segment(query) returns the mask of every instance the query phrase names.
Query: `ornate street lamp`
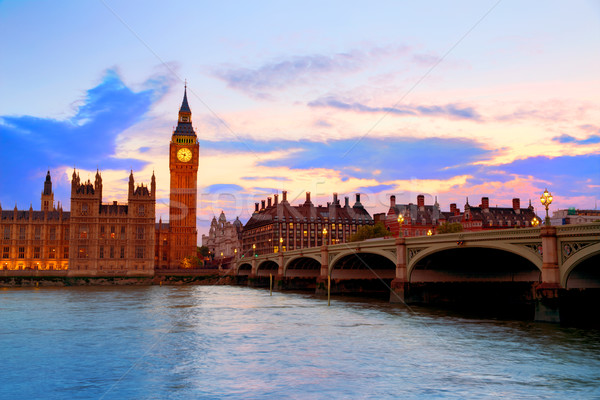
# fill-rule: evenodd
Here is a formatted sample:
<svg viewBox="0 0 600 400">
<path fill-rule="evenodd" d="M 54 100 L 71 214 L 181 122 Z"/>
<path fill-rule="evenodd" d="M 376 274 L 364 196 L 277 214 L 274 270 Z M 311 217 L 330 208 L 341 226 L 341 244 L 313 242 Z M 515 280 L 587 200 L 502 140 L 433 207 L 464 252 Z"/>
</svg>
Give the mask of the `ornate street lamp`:
<svg viewBox="0 0 600 400">
<path fill-rule="evenodd" d="M 328 244 L 327 241 L 327 234 L 328 232 L 326 227 L 324 227 L 322 232 L 324 237 L 324 244 Z"/>
<path fill-rule="evenodd" d="M 283 239 L 281 236 L 279 239 L 280 249 L 280 251 L 283 251 Z"/>
<path fill-rule="evenodd" d="M 254 257 L 258 256 L 256 254 L 256 250 L 255 252 L 256 248 L 256 244 L 253 244 L 252 247 L 254 255 Z"/>
<path fill-rule="evenodd" d="M 403 235 L 402 229 L 402 225 L 404 221 L 404 218 L 402 214 L 399 214 L 399 215 L 397 219 L 399 227 L 399 237 L 402 237 Z"/>
<path fill-rule="evenodd" d="M 546 188 L 544 192 L 540 198 L 541 204 L 545 207 L 546 211 L 546 216 L 545 225 L 549 226 L 551 225 L 548 211 L 549 207 L 553 200 L 552 194 L 551 194 Z"/>
<path fill-rule="evenodd" d="M 432 236 L 433 234 L 432 230 L 430 228 L 427 232 L 427 236 Z"/>
<path fill-rule="evenodd" d="M 538 226 L 540 222 L 538 218 L 536 217 L 534 217 L 531 222 L 531 223 L 533 227 L 537 227 Z"/>
</svg>

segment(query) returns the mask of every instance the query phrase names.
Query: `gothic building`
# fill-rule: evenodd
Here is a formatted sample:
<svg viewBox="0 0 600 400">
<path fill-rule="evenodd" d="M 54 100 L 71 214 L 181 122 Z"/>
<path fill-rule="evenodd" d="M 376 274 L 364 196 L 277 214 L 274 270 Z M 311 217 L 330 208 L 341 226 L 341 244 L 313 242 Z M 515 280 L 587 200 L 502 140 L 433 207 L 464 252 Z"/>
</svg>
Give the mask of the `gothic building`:
<svg viewBox="0 0 600 400">
<path fill-rule="evenodd" d="M 153 173 L 150 188 L 143 185 L 135 186 L 133 172 L 129 175 L 128 196 L 128 204 L 119 204 L 115 201 L 109 204 L 102 204 L 102 179 L 100 173 L 96 172 L 95 181 L 82 182 L 78 174 L 74 170 L 72 178 L 70 223 L 71 239 L 69 245 L 69 253 L 71 257 L 69 265 L 70 275 L 94 276 L 109 275 L 143 275 L 152 276 L 154 272 L 154 233 L 156 181 Z"/>
<path fill-rule="evenodd" d="M 69 251 L 70 213 L 63 211 L 61 204 L 54 206 L 51 176 L 48 170 L 41 197 L 41 211 L 34 211 L 32 206 L 27 210 L 18 210 L 16 206 L 13 210 L 4 210 L 0 207 L 0 244 L 1 252 L 0 269 L 11 270 L 36 269 L 43 270 L 66 270 L 69 266 Z"/>
<path fill-rule="evenodd" d="M 336 193 L 333 196 L 333 201 L 325 206 L 315 206 L 310 200 L 310 192 L 306 192 L 306 202 L 297 206 L 292 206 L 287 200 L 287 191 L 282 191 L 282 202 L 278 202 L 278 195 L 274 194 L 274 203 L 269 196 L 266 203 L 263 199 L 260 204 L 255 202 L 255 210 L 251 217 L 244 227 L 242 233 L 242 256 L 246 257 L 256 254 L 266 254 L 275 252 L 320 246 L 324 244 L 334 244 L 346 242 L 353 233 L 361 226 L 374 224 L 373 220 L 369 214 L 360 202 L 360 194 L 356 194 L 356 203 L 350 207 L 348 197 L 345 198 L 345 204 L 341 205 Z"/>
<path fill-rule="evenodd" d="M 234 257 L 241 249 L 242 230 L 243 226 L 238 216 L 233 222 L 228 222 L 223 211 L 222 211 L 218 219 L 213 217 L 208 235 L 202 235 L 202 245 L 208 247 L 210 254 L 215 258 L 221 258 Z"/>
<path fill-rule="evenodd" d="M 446 212 L 442 212 L 436 198 L 434 205 L 425 205 L 425 196 L 421 194 L 417 196 L 417 204 L 412 203 L 406 204 L 397 204 L 395 195 L 390 196 L 390 206 L 385 221 L 385 225 L 392 235 L 397 237 L 401 228 L 403 237 L 407 237 L 427 235 L 430 230 L 433 235 L 437 226 L 447 221 L 447 219 L 450 213 Z M 401 216 L 401 224 L 397 218 Z"/>
<path fill-rule="evenodd" d="M 100 173 L 96 172 L 95 181 L 82 182 L 77 172 L 73 171 L 71 191 L 71 212 L 65 212 L 60 205 L 56 209 L 54 205 L 51 178 L 48 170 L 41 198 L 41 211 L 34 211 L 31 206 L 29 211 L 5 211 L 0 209 L 0 224 L 2 256 L 0 268 L 10 270 L 68 270 L 69 276 L 152 276 L 154 272 L 153 248 L 154 244 L 155 195 L 156 183 L 153 175 L 150 189 L 143 185 L 135 186 L 132 172 L 129 178 L 128 204 L 102 203 L 102 179 Z"/>
<path fill-rule="evenodd" d="M 159 268 L 179 268 L 186 265 L 185 260 L 197 255 L 197 239 L 196 216 L 197 194 L 197 176 L 199 160 L 199 147 L 198 140 L 192 125 L 192 114 L 188 103 L 186 86 L 178 117 L 178 124 L 171 137 L 169 148 L 170 189 L 169 208 L 169 223 L 163 223 L 161 219 L 155 228 L 155 265 Z"/>
</svg>

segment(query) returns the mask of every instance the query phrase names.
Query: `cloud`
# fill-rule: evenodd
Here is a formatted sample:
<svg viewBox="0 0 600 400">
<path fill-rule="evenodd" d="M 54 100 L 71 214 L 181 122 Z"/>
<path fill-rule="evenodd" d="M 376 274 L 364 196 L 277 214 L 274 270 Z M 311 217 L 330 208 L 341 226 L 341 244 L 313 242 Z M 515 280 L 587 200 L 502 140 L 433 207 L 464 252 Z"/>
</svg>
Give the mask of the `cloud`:
<svg viewBox="0 0 600 400">
<path fill-rule="evenodd" d="M 201 190 L 205 193 L 212 194 L 228 194 L 242 192 L 246 189 L 238 185 L 234 184 L 215 184 L 206 187 Z"/>
<path fill-rule="evenodd" d="M 40 177 L 45 175 L 45 167 L 55 171 L 65 166 L 75 166 L 79 169 L 92 170 L 98 168 L 116 170 L 141 169 L 145 163 L 135 159 L 115 158 L 116 140 L 118 135 L 144 118 L 154 102 L 166 92 L 165 80 L 154 79 L 145 83 L 147 89 L 136 93 L 126 86 L 114 70 L 107 70 L 99 85 L 86 92 L 85 98 L 73 117 L 63 120 L 30 116 L 0 116 L 0 126 L 2 130 L 2 145 L 0 149 L 0 156 L 4 162 L 3 173 L 14 178 L 6 181 L 6 186 L 1 189 L 0 199 L 4 202 L 12 202 L 16 200 L 23 204 L 38 198 L 43 182 Z M 64 193 L 57 198 L 69 197 Z"/>
<path fill-rule="evenodd" d="M 575 137 L 565 134 L 552 138 L 552 140 L 561 143 L 572 143 L 582 145 L 592 144 L 596 144 L 600 143 L 600 135 L 591 135 L 584 139 L 576 139 Z"/>
<path fill-rule="evenodd" d="M 252 180 L 250 181 L 257 180 L 269 180 L 286 181 L 290 181 L 290 179 L 286 177 L 272 176 L 261 176 L 255 177 L 245 176 L 247 177 L 242 177 L 239 179 L 246 180 Z"/>
<path fill-rule="evenodd" d="M 455 104 L 424 106 L 410 105 L 398 107 L 372 107 L 356 102 L 347 102 L 339 100 L 331 96 L 327 96 L 307 103 L 309 107 L 326 107 L 339 109 L 348 111 L 352 111 L 364 113 L 387 113 L 400 116 L 436 116 L 445 117 L 453 119 L 464 119 L 480 121 L 481 117 L 478 112 L 471 107 L 462 107 Z"/>
<path fill-rule="evenodd" d="M 399 45 L 398 46 L 378 47 L 366 50 L 352 50 L 331 55 L 316 54 L 292 56 L 281 58 L 275 61 L 266 63 L 256 68 L 241 68 L 231 67 L 213 71 L 213 75 L 222 80 L 230 87 L 260 98 L 268 97 L 267 92 L 274 89 L 278 90 L 293 85 L 312 83 L 322 78 L 336 74 L 360 71 L 369 65 L 383 58 L 403 56 L 411 50 L 407 46 Z M 424 55 L 417 55 L 412 62 L 421 64 L 430 62 L 436 56 Z"/>
</svg>

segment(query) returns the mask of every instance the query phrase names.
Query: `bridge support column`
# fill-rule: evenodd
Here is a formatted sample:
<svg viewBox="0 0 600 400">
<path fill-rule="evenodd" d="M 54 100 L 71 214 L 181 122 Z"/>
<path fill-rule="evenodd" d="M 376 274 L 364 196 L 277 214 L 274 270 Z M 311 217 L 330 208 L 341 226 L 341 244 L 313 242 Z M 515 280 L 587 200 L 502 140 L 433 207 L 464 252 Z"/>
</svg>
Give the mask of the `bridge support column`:
<svg viewBox="0 0 600 400">
<path fill-rule="evenodd" d="M 398 237 L 395 242 L 397 258 L 396 263 L 396 272 L 395 279 L 391 283 L 390 303 L 404 303 L 408 293 L 409 286 L 407 274 L 406 253 L 405 237 Z"/>
<path fill-rule="evenodd" d="M 551 226 L 545 226 L 541 228 L 540 234 L 542 241 L 542 258 L 543 262 L 542 269 L 542 282 L 534 287 L 535 311 L 535 320 L 545 322 L 560 322 L 559 309 L 560 275 L 558 263 L 557 239 L 556 228 Z"/>
<path fill-rule="evenodd" d="M 283 251 L 280 249 L 278 256 L 278 269 L 277 274 L 275 277 L 274 288 L 280 290 L 285 288 L 284 266 L 284 262 Z"/>
<path fill-rule="evenodd" d="M 316 294 L 327 294 L 327 288 L 329 272 L 329 266 L 328 262 L 329 260 L 328 253 L 328 249 L 327 245 L 323 245 L 320 250 L 321 250 L 321 264 L 320 275 L 317 279 L 316 286 Z"/>
<path fill-rule="evenodd" d="M 248 277 L 248 286 L 255 286 L 256 282 L 257 274 L 257 264 L 256 257 L 252 257 L 251 268 L 251 272 L 249 276 Z"/>
</svg>

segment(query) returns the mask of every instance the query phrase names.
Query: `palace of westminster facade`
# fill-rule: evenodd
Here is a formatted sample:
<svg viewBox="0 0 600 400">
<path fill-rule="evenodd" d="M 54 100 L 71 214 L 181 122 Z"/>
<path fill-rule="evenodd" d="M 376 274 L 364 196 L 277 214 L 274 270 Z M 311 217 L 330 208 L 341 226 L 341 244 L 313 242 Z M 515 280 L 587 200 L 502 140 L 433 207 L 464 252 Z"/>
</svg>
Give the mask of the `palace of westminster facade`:
<svg viewBox="0 0 600 400">
<path fill-rule="evenodd" d="M 192 124 L 186 90 L 179 113 L 178 124 L 172 135 L 169 148 L 170 192 L 169 223 L 155 222 L 156 182 L 153 173 L 150 185 L 135 185 L 133 171 L 129 176 L 128 199 L 126 204 L 113 203 L 102 204 L 102 178 L 100 172 L 96 173 L 94 182 L 82 182 L 76 170 L 72 174 L 70 211 L 63 211 L 60 203 L 55 207 L 51 177 L 48 171 L 41 196 L 41 210 L 17 210 L 3 210 L 0 206 L 0 270 L 67 270 L 69 276 L 152 276 L 156 267 L 163 268 L 179 268 L 183 261 L 197 255 L 196 205 L 199 146 Z"/>
</svg>

